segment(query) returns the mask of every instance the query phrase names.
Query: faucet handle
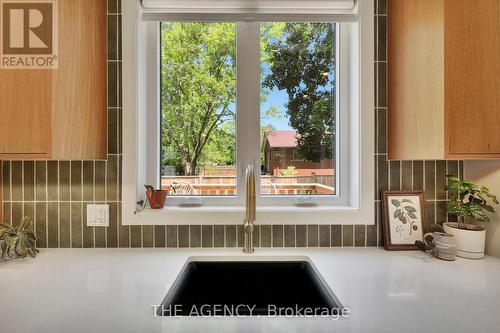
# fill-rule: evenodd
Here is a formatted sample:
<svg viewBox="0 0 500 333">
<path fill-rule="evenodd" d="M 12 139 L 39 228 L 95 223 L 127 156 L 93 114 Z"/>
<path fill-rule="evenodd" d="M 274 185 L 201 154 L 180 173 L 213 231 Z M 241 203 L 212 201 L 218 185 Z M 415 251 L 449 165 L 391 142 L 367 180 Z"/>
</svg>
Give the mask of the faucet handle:
<svg viewBox="0 0 500 333">
<path fill-rule="evenodd" d="M 244 224 L 244 232 L 251 233 L 253 233 L 254 227 L 253 222 L 247 221 L 245 221 Z"/>
</svg>

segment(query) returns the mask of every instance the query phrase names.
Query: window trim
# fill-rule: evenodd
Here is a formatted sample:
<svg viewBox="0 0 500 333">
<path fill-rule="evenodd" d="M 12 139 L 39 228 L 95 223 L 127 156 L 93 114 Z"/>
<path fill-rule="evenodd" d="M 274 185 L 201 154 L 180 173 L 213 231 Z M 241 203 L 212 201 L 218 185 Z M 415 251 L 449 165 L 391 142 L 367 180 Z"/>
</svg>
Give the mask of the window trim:
<svg viewBox="0 0 500 333">
<path fill-rule="evenodd" d="M 158 97 L 153 101 L 151 85 L 158 85 L 159 77 L 156 66 L 151 66 L 151 61 L 143 61 L 148 55 L 146 50 L 152 50 L 145 36 L 151 36 L 151 25 L 141 19 L 142 11 L 139 2 L 126 1 L 122 10 L 123 20 L 122 24 L 123 36 L 133 36 L 123 40 L 123 87 L 124 91 L 123 120 L 123 204 L 123 225 L 152 224 L 233 224 L 242 222 L 244 210 L 243 201 L 244 187 L 242 173 L 243 168 L 238 166 L 239 174 L 237 182 L 239 195 L 234 201 L 217 199 L 217 205 L 186 208 L 177 206 L 169 206 L 161 210 L 147 209 L 139 213 L 135 212 L 136 201 L 144 199 L 143 184 L 148 183 L 158 184 L 158 174 L 160 165 L 156 162 L 156 169 L 148 167 L 147 162 L 156 158 L 159 162 L 159 137 L 146 136 L 147 128 L 151 128 L 151 114 L 139 110 L 150 110 L 154 103 L 159 103 Z M 349 140 L 341 140 L 340 143 L 352 146 L 344 148 L 351 152 L 348 165 L 344 167 L 351 171 L 349 177 L 350 190 L 345 192 L 349 204 L 338 206 L 290 206 L 290 198 L 283 198 L 287 201 L 279 204 L 274 196 L 271 201 L 258 200 L 257 223 L 268 224 L 310 223 L 321 224 L 373 224 L 374 186 L 374 174 L 373 170 L 374 148 L 372 143 L 374 127 L 374 111 L 373 20 L 373 0 L 359 0 L 358 5 L 358 22 L 353 32 L 358 42 L 349 49 L 349 59 L 358 64 L 360 68 L 350 68 L 349 76 L 359 79 L 348 83 L 350 93 L 341 92 L 336 100 L 348 99 L 352 109 L 361 110 L 350 117 L 350 125 Z M 253 163 L 258 167 L 259 159 L 252 161 L 250 156 L 259 156 L 261 148 L 257 140 L 238 139 L 237 150 L 242 156 L 242 164 Z M 240 83 L 239 89 L 247 89 L 248 95 L 260 93 L 260 73 L 247 73 L 259 77 Z M 237 127 L 243 113 L 242 108 L 255 104 L 260 110 L 260 98 L 254 96 L 250 101 L 241 100 L 241 105 L 237 105 Z M 251 27 L 259 24 L 252 22 L 246 22 L 237 26 Z M 159 57 L 159 44 L 157 49 L 149 54 L 150 57 Z M 250 47 L 245 43 L 237 43 L 237 47 Z M 259 87 L 251 86 L 251 82 L 259 82 Z M 259 129 L 260 121 L 252 125 Z M 159 128 L 159 121 L 152 126 Z M 255 142 L 255 148 L 247 142 Z M 238 135 L 245 134 L 237 130 Z M 158 149 L 152 149 L 156 143 Z M 250 125 L 246 120 L 245 127 Z"/>
</svg>

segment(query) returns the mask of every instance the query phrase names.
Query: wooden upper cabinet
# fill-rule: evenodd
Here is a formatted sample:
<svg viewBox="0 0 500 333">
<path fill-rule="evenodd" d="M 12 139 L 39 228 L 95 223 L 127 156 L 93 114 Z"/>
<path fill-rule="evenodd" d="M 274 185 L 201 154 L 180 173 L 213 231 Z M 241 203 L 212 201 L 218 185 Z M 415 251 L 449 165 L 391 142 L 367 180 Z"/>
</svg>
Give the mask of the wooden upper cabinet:
<svg viewBox="0 0 500 333">
<path fill-rule="evenodd" d="M 106 0 L 58 0 L 58 68 L 52 70 L 0 69 L 0 159 L 34 159 L 45 158 L 62 160 L 77 159 L 105 159 L 107 151 L 107 117 L 106 106 L 107 102 L 106 29 L 107 22 L 106 13 Z"/>
<path fill-rule="evenodd" d="M 388 159 L 408 160 L 416 159 L 500 159 L 500 81 L 500 0 L 390 0 L 388 4 L 388 136 Z"/>
<path fill-rule="evenodd" d="M 51 116 L 52 72 L 47 70 L 1 69 L 0 70 L 0 159 L 4 156 L 15 158 L 32 157 L 45 158 L 49 156 L 51 141 Z"/>
</svg>

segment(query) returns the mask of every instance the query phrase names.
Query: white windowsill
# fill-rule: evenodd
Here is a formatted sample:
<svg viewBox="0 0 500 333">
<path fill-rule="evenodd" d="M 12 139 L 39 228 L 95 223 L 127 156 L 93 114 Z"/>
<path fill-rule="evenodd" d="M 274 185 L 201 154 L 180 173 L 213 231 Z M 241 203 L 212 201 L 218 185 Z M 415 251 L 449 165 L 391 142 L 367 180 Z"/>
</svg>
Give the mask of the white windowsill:
<svg viewBox="0 0 500 333">
<path fill-rule="evenodd" d="M 140 213 L 147 212 L 150 214 L 160 213 L 181 212 L 186 214 L 207 212 L 214 213 L 241 213 L 245 212 L 246 208 L 241 206 L 167 206 L 161 209 L 156 209 L 146 208 Z M 335 206 L 325 207 L 310 205 L 312 206 L 262 206 L 256 208 L 257 213 L 278 212 L 307 212 L 311 213 L 334 212 L 353 212 L 358 210 L 348 206 Z"/>
<path fill-rule="evenodd" d="M 318 207 L 277 206 L 261 207 L 257 207 L 257 217 L 255 223 L 257 225 L 264 225 L 277 224 L 281 225 L 288 224 L 373 224 L 373 213 L 365 213 L 371 210 L 365 210 L 344 206 Z M 169 206 L 162 209 L 153 209 L 147 208 L 142 211 L 135 214 L 127 221 L 129 225 L 175 225 L 208 224 L 220 225 L 227 224 L 243 224 L 245 213 L 245 207 L 239 206 L 209 206 L 189 207 Z"/>
</svg>

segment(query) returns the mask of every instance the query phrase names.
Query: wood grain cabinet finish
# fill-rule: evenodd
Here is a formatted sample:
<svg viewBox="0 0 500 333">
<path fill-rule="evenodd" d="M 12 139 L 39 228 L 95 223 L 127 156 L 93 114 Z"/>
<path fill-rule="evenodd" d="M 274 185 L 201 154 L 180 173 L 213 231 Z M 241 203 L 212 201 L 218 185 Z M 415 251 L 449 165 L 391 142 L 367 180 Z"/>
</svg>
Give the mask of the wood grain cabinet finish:
<svg viewBox="0 0 500 333">
<path fill-rule="evenodd" d="M 55 159 L 59 160 L 80 159 L 106 159 L 107 122 L 106 101 L 107 88 L 106 43 L 107 39 L 106 32 L 106 0 L 58 0 L 58 17 L 59 21 L 58 34 L 58 69 L 30 70 L 20 69 L 0 70 L 0 159 Z"/>
<path fill-rule="evenodd" d="M 388 86 L 388 158 L 398 160 L 425 159 L 500 159 L 500 54 L 500 0 L 389 0 L 388 5 Z"/>
</svg>

